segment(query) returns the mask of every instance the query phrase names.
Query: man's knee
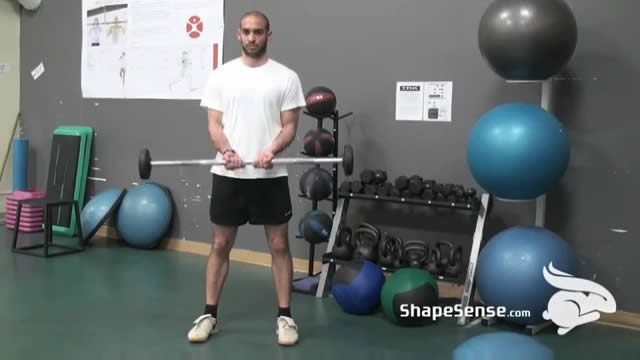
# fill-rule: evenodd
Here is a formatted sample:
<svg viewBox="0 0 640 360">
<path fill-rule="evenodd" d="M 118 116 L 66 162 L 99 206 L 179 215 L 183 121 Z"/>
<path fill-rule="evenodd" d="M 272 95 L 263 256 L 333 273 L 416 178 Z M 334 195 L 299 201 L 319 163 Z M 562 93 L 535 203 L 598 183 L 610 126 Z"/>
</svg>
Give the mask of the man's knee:
<svg viewBox="0 0 640 360">
<path fill-rule="evenodd" d="M 286 238 L 276 238 L 271 241 L 271 245 L 270 246 L 272 255 L 279 256 L 288 256 L 289 254 L 289 247 L 288 242 Z"/>
<path fill-rule="evenodd" d="M 215 254 L 221 256 L 228 256 L 233 246 L 234 241 L 235 237 L 235 229 L 231 228 L 226 228 L 218 227 L 214 233 L 211 250 Z"/>
<path fill-rule="evenodd" d="M 288 229 L 286 225 L 274 227 L 268 231 L 269 241 L 269 245 L 272 255 L 277 256 L 289 256 L 289 250 L 288 235 L 287 233 Z"/>
</svg>

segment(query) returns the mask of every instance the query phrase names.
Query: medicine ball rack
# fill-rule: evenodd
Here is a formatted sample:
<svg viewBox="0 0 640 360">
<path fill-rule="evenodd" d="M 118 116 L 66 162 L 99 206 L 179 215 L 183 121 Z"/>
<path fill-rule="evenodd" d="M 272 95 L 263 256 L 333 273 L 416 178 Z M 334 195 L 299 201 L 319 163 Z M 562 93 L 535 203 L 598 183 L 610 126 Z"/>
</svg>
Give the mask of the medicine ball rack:
<svg viewBox="0 0 640 360">
<path fill-rule="evenodd" d="M 462 308 L 468 307 L 475 295 L 475 286 L 474 282 L 476 265 L 483 239 L 484 228 L 487 217 L 491 210 L 493 202 L 492 195 L 485 193 L 481 194 L 479 201 L 470 204 L 445 201 L 402 198 L 375 195 L 340 192 L 328 245 L 323 256 L 321 277 L 316 292 L 316 297 L 321 298 L 327 296 L 329 285 L 335 272 L 336 265 L 349 263 L 351 261 L 332 258 L 332 250 L 349 207 L 350 200 L 363 200 L 421 206 L 444 208 L 461 211 L 470 211 L 477 215 L 476 227 L 472 237 L 473 241 L 467 263 L 466 276 L 464 280 L 464 290 L 461 299 Z M 436 276 L 441 281 L 461 284 L 460 278 L 449 278 L 445 276 Z M 459 326 L 466 326 L 470 320 L 464 313 L 457 321 Z M 397 269 L 382 267 L 386 273 L 393 272 Z"/>
<path fill-rule="evenodd" d="M 316 286 L 319 282 L 321 273 L 314 274 L 315 244 L 309 243 L 308 272 L 307 276 L 299 279 L 293 279 L 292 291 L 311 295 L 317 292 Z M 339 145 L 339 120 L 352 115 L 352 111 L 343 115 L 339 115 L 337 108 L 328 118 L 333 120 L 333 129 L 332 133 L 334 138 L 333 157 L 339 157 L 338 151 Z M 332 201 L 332 212 L 331 217 L 335 218 L 336 211 L 338 206 L 338 164 L 334 163 L 332 167 L 333 178 L 332 191 L 332 197 L 320 201 Z M 324 119 L 328 117 L 324 116 L 318 116 L 305 111 L 304 114 L 315 118 L 317 122 L 317 128 L 323 128 Z M 311 211 L 317 210 L 319 201 L 310 199 L 312 203 Z M 304 239 L 303 234 L 297 234 L 296 239 Z M 298 197 L 303 198 L 308 198 L 303 194 L 299 194 Z M 301 155 L 310 156 L 304 152 L 301 152 Z M 316 168 L 321 165 L 315 164 Z M 307 286 L 299 285 L 306 283 Z M 333 229 L 331 234 L 333 235 Z M 307 284 L 313 284 L 310 286 Z"/>
</svg>

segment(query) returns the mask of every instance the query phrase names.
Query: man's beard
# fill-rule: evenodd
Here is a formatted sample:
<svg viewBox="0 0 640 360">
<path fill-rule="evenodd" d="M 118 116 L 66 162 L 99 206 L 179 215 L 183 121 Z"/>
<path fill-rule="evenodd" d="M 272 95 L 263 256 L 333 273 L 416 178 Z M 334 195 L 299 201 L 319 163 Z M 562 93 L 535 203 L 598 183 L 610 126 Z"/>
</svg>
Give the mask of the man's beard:
<svg viewBox="0 0 640 360">
<path fill-rule="evenodd" d="M 266 42 L 263 46 L 259 47 L 254 50 L 249 50 L 246 46 L 242 46 L 244 54 L 246 55 L 253 58 L 259 58 L 263 56 L 266 52 L 267 50 L 267 46 Z"/>
</svg>

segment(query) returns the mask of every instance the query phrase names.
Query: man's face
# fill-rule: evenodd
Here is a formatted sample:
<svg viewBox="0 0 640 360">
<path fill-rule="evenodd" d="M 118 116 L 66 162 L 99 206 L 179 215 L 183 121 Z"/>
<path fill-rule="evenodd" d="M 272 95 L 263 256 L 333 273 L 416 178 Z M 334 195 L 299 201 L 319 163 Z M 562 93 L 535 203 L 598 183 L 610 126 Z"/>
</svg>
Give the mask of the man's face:
<svg viewBox="0 0 640 360">
<path fill-rule="evenodd" d="M 264 20 L 258 16 L 248 16 L 244 19 L 243 19 L 237 32 L 237 37 L 241 44 L 244 53 L 248 56 L 254 58 L 258 58 L 266 53 L 268 40 L 271 36 L 271 32 L 266 30 Z"/>
</svg>

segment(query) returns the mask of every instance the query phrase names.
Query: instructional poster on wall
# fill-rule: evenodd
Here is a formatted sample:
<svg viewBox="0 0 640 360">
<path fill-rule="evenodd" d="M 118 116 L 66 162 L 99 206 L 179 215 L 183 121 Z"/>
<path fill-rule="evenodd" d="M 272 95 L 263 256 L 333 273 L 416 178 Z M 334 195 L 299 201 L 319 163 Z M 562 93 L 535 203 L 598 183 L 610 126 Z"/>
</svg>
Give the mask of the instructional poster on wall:
<svg viewBox="0 0 640 360">
<path fill-rule="evenodd" d="M 83 37 L 81 85 L 83 98 L 134 98 L 157 99 L 200 99 L 210 71 L 218 67 L 222 60 L 224 25 L 224 0 L 82 0 Z"/>
<path fill-rule="evenodd" d="M 396 120 L 403 121 L 427 121 L 448 122 L 452 121 L 452 90 L 453 82 L 397 82 L 396 93 Z"/>
</svg>

